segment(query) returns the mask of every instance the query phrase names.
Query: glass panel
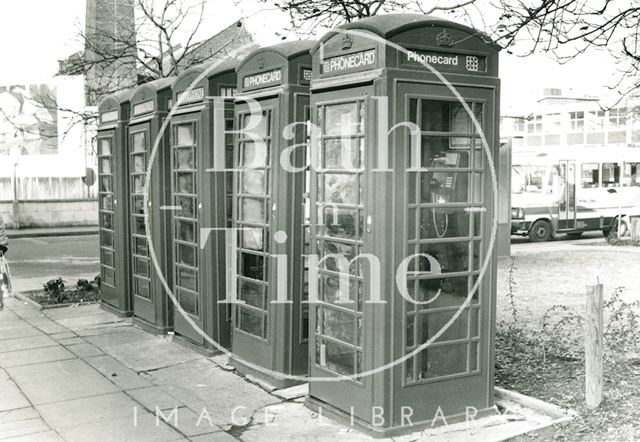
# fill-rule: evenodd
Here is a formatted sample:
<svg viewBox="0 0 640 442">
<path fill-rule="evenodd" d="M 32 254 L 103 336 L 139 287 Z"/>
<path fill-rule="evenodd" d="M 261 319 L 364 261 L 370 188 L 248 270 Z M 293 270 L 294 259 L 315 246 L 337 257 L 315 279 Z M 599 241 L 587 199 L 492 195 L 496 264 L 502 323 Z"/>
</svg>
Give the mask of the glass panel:
<svg viewBox="0 0 640 442">
<path fill-rule="evenodd" d="M 264 167 L 269 164 L 269 150 L 267 142 L 251 142 L 247 141 L 242 143 L 242 155 L 241 166 L 253 168 Z"/>
<path fill-rule="evenodd" d="M 183 220 L 177 220 L 177 239 L 188 242 L 195 242 L 195 223 Z"/>
<path fill-rule="evenodd" d="M 195 247 L 189 245 L 183 244 L 178 244 L 178 262 L 192 267 L 196 267 L 196 252 Z"/>
<path fill-rule="evenodd" d="M 265 210 L 263 200 L 259 199 L 251 198 L 242 198 L 241 202 L 242 202 L 240 219 L 244 221 L 260 223 L 266 223 Z"/>
<path fill-rule="evenodd" d="M 477 342 L 473 342 L 469 344 L 469 371 L 474 371 L 478 369 L 478 347 L 479 343 Z"/>
<path fill-rule="evenodd" d="M 359 138 L 353 138 L 349 139 L 329 139 L 324 141 L 323 164 L 323 168 L 334 169 L 356 169 L 361 167 L 361 160 L 364 143 L 363 139 Z"/>
<path fill-rule="evenodd" d="M 420 239 L 435 238 L 442 238 L 465 237 L 470 236 L 470 217 L 468 212 L 463 208 L 460 207 L 456 208 L 422 208 L 420 211 Z"/>
<path fill-rule="evenodd" d="M 358 220 L 358 210 L 356 209 L 339 208 L 335 207 L 325 206 L 323 213 L 323 218 L 325 229 L 325 235 L 337 238 L 360 239 L 363 231 L 362 219 Z M 358 233 L 357 225 L 360 221 L 359 231 Z"/>
<path fill-rule="evenodd" d="M 463 168 L 470 167 L 469 156 L 470 139 L 464 138 L 456 138 L 433 136 L 423 136 L 421 139 L 421 167 L 430 168 Z"/>
<path fill-rule="evenodd" d="M 468 113 L 464 108 L 461 103 L 452 101 L 421 100 L 421 109 L 422 113 L 421 130 L 426 131 L 448 132 L 463 133 L 474 133 L 474 127 L 471 119 Z M 475 116 L 479 119 L 479 123 L 482 124 L 482 105 L 475 105 Z"/>
<path fill-rule="evenodd" d="M 467 372 L 467 344 L 451 344 L 426 349 L 421 358 L 421 362 L 419 368 L 419 379 L 425 379 Z"/>
<path fill-rule="evenodd" d="M 114 254 L 114 252 L 109 250 L 102 249 L 101 251 L 102 259 L 101 257 L 102 264 L 111 267 L 115 267 Z"/>
<path fill-rule="evenodd" d="M 258 280 L 264 280 L 264 257 L 262 256 L 246 253 L 240 253 L 240 275 L 253 279 Z"/>
<path fill-rule="evenodd" d="M 142 152 L 146 151 L 145 138 L 145 133 L 143 132 L 137 132 L 139 133 L 134 133 L 132 136 L 132 151 L 135 152 Z"/>
<path fill-rule="evenodd" d="M 101 213 L 101 227 L 103 228 L 112 230 L 113 228 L 113 215 L 110 213 L 103 213 L 105 212 Z"/>
<path fill-rule="evenodd" d="M 432 279 L 422 280 L 418 281 L 418 293 L 417 302 L 431 302 L 418 307 L 424 309 L 433 309 L 443 307 L 455 307 L 461 305 L 465 300 L 469 293 L 467 282 L 467 277 L 453 277 L 455 278 Z"/>
<path fill-rule="evenodd" d="M 189 173 L 181 172 L 183 173 L 177 173 L 178 193 L 195 194 L 194 179 L 194 174 L 190 172 Z"/>
<path fill-rule="evenodd" d="M 109 139 L 100 139 L 99 150 L 99 155 L 110 155 L 111 153 L 111 140 Z"/>
<path fill-rule="evenodd" d="M 148 277 L 149 277 L 149 264 L 147 260 L 143 258 L 134 258 L 134 273 L 141 276 Z"/>
<path fill-rule="evenodd" d="M 107 210 L 113 210 L 113 196 L 111 195 L 102 195 L 101 198 L 101 208 Z"/>
<path fill-rule="evenodd" d="M 191 218 L 195 218 L 195 199 L 192 197 L 186 197 L 180 196 L 175 198 L 176 205 L 182 208 L 182 209 L 176 212 L 176 215 Z"/>
<path fill-rule="evenodd" d="M 353 245 L 327 241 L 322 241 L 322 246 L 321 253 L 322 257 L 327 257 L 324 261 L 326 269 L 342 273 L 347 273 L 346 269 L 340 268 L 349 264 L 343 263 L 341 264 L 340 256 L 343 256 L 347 261 L 351 261 L 356 255 L 356 246 Z M 354 260 L 350 267 L 350 271 L 353 271 L 353 267 L 357 264 Z M 329 256 L 330 255 L 339 255 L 335 257 Z"/>
<path fill-rule="evenodd" d="M 340 104 L 330 105 L 325 108 L 326 115 L 324 132 L 326 136 L 345 135 L 358 133 L 360 120 L 358 113 L 358 102 L 351 102 Z"/>
<path fill-rule="evenodd" d="M 197 291 L 197 273 L 195 270 L 187 268 L 180 266 L 177 267 L 178 283 L 177 281 L 178 286 L 188 289 L 195 292 Z"/>
<path fill-rule="evenodd" d="M 262 314 L 259 312 L 245 308 L 239 307 L 240 315 L 240 329 L 251 334 L 258 336 L 263 336 L 262 318 Z"/>
<path fill-rule="evenodd" d="M 355 326 L 353 314 L 335 310 L 324 307 L 323 310 L 323 334 L 348 343 L 354 343 L 354 338 Z"/>
<path fill-rule="evenodd" d="M 134 233 L 140 235 L 145 235 L 146 231 L 144 220 L 144 217 L 137 216 L 133 218 L 134 224 Z"/>
<path fill-rule="evenodd" d="M 420 202 L 425 203 L 442 203 L 469 202 L 469 173 L 441 172 L 420 172 L 418 175 L 421 183 L 420 190 L 421 193 Z"/>
<path fill-rule="evenodd" d="M 323 276 L 322 295 L 322 301 L 333 304 L 339 300 L 340 287 L 339 284 L 339 278 L 331 276 Z M 361 287 L 359 282 L 354 279 L 349 279 L 349 284 L 347 289 L 349 293 L 349 299 L 352 303 L 339 303 L 343 307 L 352 308 L 355 301 L 361 300 Z"/>
<path fill-rule="evenodd" d="M 146 238 L 142 237 L 134 237 L 134 253 L 141 256 L 146 256 L 148 255 L 148 251 Z"/>
<path fill-rule="evenodd" d="M 450 311 L 448 312 L 438 312 L 418 315 L 418 320 L 417 322 L 419 343 L 425 343 L 443 328 L 448 321 L 452 318 L 456 311 Z M 467 338 L 467 311 L 463 311 L 457 319 L 437 338 L 436 342 L 440 342 Z"/>
<path fill-rule="evenodd" d="M 112 192 L 113 190 L 112 181 L 112 177 L 101 177 L 101 180 L 100 178 L 101 183 L 100 190 L 103 192 Z"/>
<path fill-rule="evenodd" d="M 177 145 L 183 145 L 181 146 L 190 145 L 195 145 L 194 138 L 193 124 L 181 124 L 177 126 L 176 131 Z"/>
<path fill-rule="evenodd" d="M 421 244 L 419 249 L 421 254 L 425 254 L 429 255 L 437 261 L 440 267 L 441 273 L 461 272 L 470 270 L 469 261 L 469 242 L 427 244 Z M 436 272 L 437 268 L 431 268 L 431 264 L 427 258 L 421 257 L 418 260 L 419 266 L 418 270 L 426 272 Z"/>
<path fill-rule="evenodd" d="M 101 158 L 100 163 L 100 173 L 104 174 L 108 174 L 112 173 L 111 166 L 111 159 L 109 158 Z"/>
<path fill-rule="evenodd" d="M 264 297 L 263 286 L 257 283 L 245 280 L 241 280 L 238 282 L 240 289 L 240 300 L 245 301 L 249 305 L 262 309 L 265 309 L 264 302 Z"/>
<path fill-rule="evenodd" d="M 134 278 L 134 290 L 136 295 L 146 298 L 150 298 L 150 285 L 148 280 L 138 278 Z"/>
<path fill-rule="evenodd" d="M 479 313 L 480 313 L 479 309 L 471 309 L 469 313 L 470 317 L 469 330 L 469 337 L 471 338 L 478 337 L 480 332 L 479 327 Z"/>
<path fill-rule="evenodd" d="M 267 180 L 267 171 L 263 170 L 249 170 L 241 172 L 240 178 L 241 186 L 242 193 L 264 195 L 262 194 L 267 194 L 267 190 L 266 186 Z"/>
<path fill-rule="evenodd" d="M 137 175 L 139 176 L 134 176 L 134 187 L 133 191 L 136 193 L 140 193 L 144 192 L 145 180 L 146 176 L 144 175 Z"/>
<path fill-rule="evenodd" d="M 328 173 L 324 175 L 324 201 L 328 202 L 346 204 L 358 204 L 358 188 L 356 176 L 355 174 L 338 174 Z"/>
<path fill-rule="evenodd" d="M 179 300 L 180 304 L 185 311 L 190 314 L 197 316 L 198 314 L 198 299 L 196 294 L 183 290 L 179 290 Z"/>
<path fill-rule="evenodd" d="M 415 343 L 415 335 L 414 337 L 415 329 L 415 315 L 408 315 L 406 318 L 405 341 L 405 347 L 409 348 L 413 347 Z"/>
<path fill-rule="evenodd" d="M 103 246 L 113 248 L 114 241 L 113 240 L 113 232 L 102 230 L 101 229 L 102 235 L 102 244 Z"/>
<path fill-rule="evenodd" d="M 115 286 L 115 271 L 106 267 L 103 266 L 102 269 L 103 276 L 102 281 L 103 282 L 110 285 Z"/>
<path fill-rule="evenodd" d="M 133 197 L 133 202 L 132 213 L 142 215 L 144 214 L 144 197 L 140 195 L 137 195 Z"/>
<path fill-rule="evenodd" d="M 242 247 L 255 250 L 263 250 L 264 241 L 263 236 L 263 228 L 252 228 L 244 227 L 241 232 L 242 240 Z"/>
<path fill-rule="evenodd" d="M 243 126 L 242 128 L 243 132 L 249 133 L 255 137 L 263 139 L 269 135 L 269 116 L 265 111 L 261 114 L 246 114 L 243 119 Z"/>
<path fill-rule="evenodd" d="M 347 375 L 354 374 L 354 350 L 336 343 L 324 340 L 325 350 L 326 367 L 338 373 Z"/>
<path fill-rule="evenodd" d="M 195 153 L 194 149 L 190 148 L 182 148 L 174 150 L 176 156 L 175 161 L 176 165 L 176 169 L 195 169 Z"/>
</svg>

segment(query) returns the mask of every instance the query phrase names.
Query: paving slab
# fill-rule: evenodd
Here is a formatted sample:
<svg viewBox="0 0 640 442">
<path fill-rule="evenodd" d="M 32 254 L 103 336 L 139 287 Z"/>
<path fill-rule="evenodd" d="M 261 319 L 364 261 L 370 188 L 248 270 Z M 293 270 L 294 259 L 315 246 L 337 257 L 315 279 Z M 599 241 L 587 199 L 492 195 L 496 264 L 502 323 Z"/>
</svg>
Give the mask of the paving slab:
<svg viewBox="0 0 640 442">
<path fill-rule="evenodd" d="M 182 435 L 172 429 L 161 421 L 157 422 L 155 416 L 146 412 L 139 412 L 136 422 L 131 416 L 129 416 L 98 423 L 88 423 L 69 428 L 60 432 L 64 439 L 68 442 L 102 442 L 106 440 L 121 441 L 155 441 L 160 442 L 181 439 Z"/>
<path fill-rule="evenodd" d="M 0 422 L 2 422 L 2 412 L 24 408 L 31 405 L 27 399 L 12 380 L 8 379 L 0 380 Z"/>
<path fill-rule="evenodd" d="M 181 407 L 163 413 L 163 416 L 174 416 L 174 418 L 168 418 L 167 420 L 168 424 L 178 429 L 183 434 L 189 437 L 207 434 L 222 431 L 222 429 L 214 424 L 210 415 L 206 408 L 198 410 L 197 413 L 185 407 Z"/>
<path fill-rule="evenodd" d="M 112 324 L 102 326 L 98 326 L 86 329 L 79 330 L 75 330 L 76 334 L 81 337 L 95 336 L 114 333 L 118 333 L 129 328 L 133 327 L 132 323 L 128 320 L 123 320 L 125 321 Z"/>
<path fill-rule="evenodd" d="M 101 348 L 109 346 L 142 341 L 161 339 L 135 327 L 122 327 L 109 333 L 91 336 L 85 336 L 84 340 L 93 344 Z"/>
<path fill-rule="evenodd" d="M 76 344 L 66 346 L 67 349 L 81 358 L 85 358 L 105 354 L 101 350 L 90 344 L 85 342 L 81 342 Z"/>
<path fill-rule="evenodd" d="M 33 435 L 44 432 L 49 431 L 49 427 L 41 418 L 37 417 L 37 418 L 28 419 L 20 421 L 6 422 L 0 421 L 0 440 L 24 436 L 29 436 L 33 437 Z"/>
<path fill-rule="evenodd" d="M 34 407 L 27 407 L 26 408 L 22 408 L 8 411 L 0 412 L 0 423 L 22 421 L 36 418 L 41 417 Z"/>
<path fill-rule="evenodd" d="M 117 387 L 102 376 L 85 362 L 79 359 L 71 359 L 62 361 L 10 368 L 7 371 L 12 378 L 32 402 L 36 405 L 109 393 L 119 391 Z"/>
<path fill-rule="evenodd" d="M 16 351 L 5 353 L 4 352 L 0 358 L 0 367 L 6 368 L 23 366 L 47 362 L 67 360 L 77 358 L 74 354 L 70 352 L 60 345 L 55 345 L 55 346 L 33 349 Z"/>
<path fill-rule="evenodd" d="M 54 346 L 58 345 L 56 341 L 41 333 L 40 335 L 10 339 L 0 341 L 0 353 L 11 352 L 21 350 L 25 350 L 37 348 Z"/>
<path fill-rule="evenodd" d="M 40 336 L 44 336 L 44 333 L 27 323 L 22 320 L 16 321 L 9 325 L 5 325 L 0 318 L 0 341 L 22 337 Z"/>
<path fill-rule="evenodd" d="M 78 337 L 72 332 L 63 332 L 61 333 L 55 333 L 50 335 L 51 338 L 60 341 L 66 339 L 70 339 Z"/>
<path fill-rule="evenodd" d="M 69 400 L 60 403 L 58 402 L 49 404 L 37 405 L 36 408 L 42 417 L 54 428 L 58 430 L 65 429 L 84 424 L 91 423 L 101 423 L 107 421 L 124 417 L 132 417 L 137 404 L 122 392 L 113 393 Z"/>
<path fill-rule="evenodd" d="M 223 431 L 214 433 L 201 436 L 190 437 L 191 442 L 236 442 L 240 440 Z M 314 439 L 317 441 L 319 439 Z"/>
<path fill-rule="evenodd" d="M 101 313 L 105 313 L 102 309 L 101 311 L 99 304 L 92 304 L 88 305 L 60 308 L 50 309 L 45 310 L 45 316 L 55 320 L 60 319 L 76 317 L 80 317 L 93 314 Z"/>
<path fill-rule="evenodd" d="M 171 409 L 182 406 L 183 404 L 160 388 L 155 386 L 137 389 L 127 390 L 126 394 L 130 396 L 148 410 L 155 412 L 156 408 L 163 410 Z"/>
<path fill-rule="evenodd" d="M 25 435 L 25 436 L 15 437 L 8 439 L 2 441 L 4 442 L 31 442 L 35 441 L 40 442 L 65 442 L 59 434 L 52 430 L 43 432 Z"/>
<path fill-rule="evenodd" d="M 69 337 L 71 338 L 60 339 L 59 338 L 58 343 L 64 346 L 68 346 L 72 345 L 85 343 L 84 339 L 79 337 Z"/>
<path fill-rule="evenodd" d="M 145 387 L 152 385 L 147 380 L 141 377 L 135 372 L 110 356 L 105 355 L 84 359 L 89 364 L 104 376 L 124 390 Z"/>
<path fill-rule="evenodd" d="M 163 338 L 156 337 L 155 339 L 132 342 L 116 345 L 104 345 L 100 347 L 107 353 L 120 361 L 130 368 L 137 372 L 148 371 L 196 360 L 205 360 L 205 357 L 190 350 L 171 343 Z"/>
<path fill-rule="evenodd" d="M 96 313 L 79 316 L 59 318 L 54 321 L 70 330 L 75 331 L 90 328 L 94 328 L 97 326 L 102 326 L 120 322 L 124 320 L 107 312 L 96 312 Z"/>
<path fill-rule="evenodd" d="M 38 316 L 39 317 L 28 318 L 26 319 L 28 323 L 37 328 L 43 332 L 47 334 L 53 334 L 57 333 L 70 332 L 67 328 L 46 317 Z"/>
<path fill-rule="evenodd" d="M 211 416 L 213 423 L 226 430 L 233 424 L 232 415 L 236 407 L 244 407 L 242 412 L 249 416 L 257 410 L 281 400 L 269 394 L 257 386 L 247 382 L 237 375 L 222 369 L 207 359 L 202 359 L 187 363 L 150 372 L 148 376 L 151 381 L 172 396 L 176 398 L 193 410 L 199 412 L 206 407 Z"/>
</svg>

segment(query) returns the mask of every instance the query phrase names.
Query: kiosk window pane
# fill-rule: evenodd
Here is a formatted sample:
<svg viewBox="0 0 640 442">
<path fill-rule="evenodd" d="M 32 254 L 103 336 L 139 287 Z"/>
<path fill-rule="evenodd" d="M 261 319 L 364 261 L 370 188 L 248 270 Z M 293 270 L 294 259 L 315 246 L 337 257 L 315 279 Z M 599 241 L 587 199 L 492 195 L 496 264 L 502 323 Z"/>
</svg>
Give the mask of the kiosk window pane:
<svg viewBox="0 0 640 442">
<path fill-rule="evenodd" d="M 258 255 L 247 253 L 240 253 L 240 275 L 249 278 L 261 281 L 264 280 L 265 273 L 264 270 L 264 257 Z"/>
<path fill-rule="evenodd" d="M 359 132 L 360 126 L 360 116 L 358 112 L 358 102 L 351 102 L 349 103 L 338 104 L 326 106 L 326 113 L 324 134 L 328 136 L 355 134 Z"/>
<path fill-rule="evenodd" d="M 138 278 L 134 278 L 134 286 L 135 294 L 138 296 L 149 299 L 150 298 L 149 281 L 145 279 Z"/>
<path fill-rule="evenodd" d="M 429 255 L 437 261 L 440 267 L 442 273 L 469 271 L 469 242 L 465 241 L 463 242 L 440 243 L 422 244 L 420 247 L 420 253 Z M 428 259 L 421 256 L 418 260 L 419 264 L 419 271 L 434 272 L 435 269 L 432 269 Z"/>
<path fill-rule="evenodd" d="M 175 199 L 177 206 L 181 207 L 181 210 L 177 211 L 175 215 L 191 218 L 195 218 L 195 198 L 191 197 L 178 196 Z"/>
<path fill-rule="evenodd" d="M 353 314 L 325 307 L 323 310 L 323 329 L 322 333 L 327 336 L 349 343 L 353 344 L 355 336 L 355 323 Z"/>
<path fill-rule="evenodd" d="M 251 222 L 264 223 L 266 222 L 264 202 L 260 199 L 250 198 L 242 198 L 241 215 L 241 220 Z"/>
<path fill-rule="evenodd" d="M 469 173 L 463 172 L 418 172 L 420 183 L 420 203 L 437 203 L 439 204 L 448 203 L 469 202 Z"/>
<path fill-rule="evenodd" d="M 358 239 L 362 237 L 363 230 L 362 220 L 357 209 L 343 208 L 325 206 L 323 209 L 322 218 L 325 229 L 325 235 L 337 238 Z"/>
<path fill-rule="evenodd" d="M 624 173 L 623 186 L 640 186 L 640 162 L 625 162 L 624 165 Z"/>
<path fill-rule="evenodd" d="M 455 374 L 464 373 L 467 371 L 467 343 L 444 345 L 426 349 L 421 358 L 421 363 L 419 369 L 419 379 L 426 379 Z"/>
<path fill-rule="evenodd" d="M 193 194 L 195 193 L 194 178 L 194 173 L 179 172 L 178 174 L 177 172 L 178 190 L 179 193 Z"/>
<path fill-rule="evenodd" d="M 420 211 L 420 239 L 437 238 L 469 237 L 471 233 L 470 230 L 470 217 L 468 212 L 463 207 L 451 208 L 422 208 Z"/>
<path fill-rule="evenodd" d="M 179 290 L 179 300 L 180 304 L 184 310 L 188 313 L 193 315 L 198 316 L 198 298 L 196 294 L 183 290 Z"/>
<path fill-rule="evenodd" d="M 115 267 L 114 260 L 114 255 L 113 251 L 102 249 L 101 252 L 102 258 L 101 260 L 104 265 L 111 267 Z"/>
<path fill-rule="evenodd" d="M 245 248 L 255 250 L 263 250 L 264 241 L 262 228 L 254 228 L 244 227 L 241 232 L 242 240 L 242 247 Z"/>
<path fill-rule="evenodd" d="M 242 193 L 262 195 L 267 193 L 267 176 L 268 172 L 265 170 L 248 170 L 241 172 L 240 178 Z"/>
<path fill-rule="evenodd" d="M 195 270 L 179 266 L 177 269 L 178 281 L 178 286 L 196 292 L 197 290 L 197 274 Z"/>
<path fill-rule="evenodd" d="M 104 230 L 101 230 L 102 241 L 102 245 L 106 247 L 113 248 L 113 243 L 114 245 L 113 238 L 113 232 Z"/>
<path fill-rule="evenodd" d="M 175 159 L 176 169 L 183 169 L 190 170 L 195 169 L 195 150 L 192 148 L 180 148 L 175 150 L 176 159 Z"/>
<path fill-rule="evenodd" d="M 196 266 L 196 251 L 195 247 L 189 245 L 183 244 L 178 244 L 178 262 L 182 264 L 194 267 Z"/>
<path fill-rule="evenodd" d="M 112 178 L 110 177 L 101 177 L 101 181 L 100 190 L 103 192 L 112 192 L 113 190 L 112 182 Z"/>
<path fill-rule="evenodd" d="M 193 222 L 182 220 L 177 220 L 177 239 L 188 242 L 196 242 L 195 233 L 195 223 Z"/>
<path fill-rule="evenodd" d="M 136 193 L 140 193 L 144 192 L 146 175 L 137 175 L 139 176 L 134 176 L 134 192 Z"/>
<path fill-rule="evenodd" d="M 243 119 L 242 132 L 243 130 L 243 136 L 247 138 L 247 134 L 253 135 L 252 139 L 253 138 L 259 138 L 264 139 L 270 135 L 269 130 L 269 124 L 270 116 L 268 112 L 264 112 L 260 114 L 246 114 Z"/>
<path fill-rule="evenodd" d="M 256 336 L 263 337 L 264 329 L 262 324 L 262 320 L 263 316 L 262 313 L 246 308 L 239 307 L 239 311 L 240 321 L 239 328 L 244 331 L 251 334 Z"/>
<path fill-rule="evenodd" d="M 133 152 L 144 152 L 146 149 L 145 137 L 145 133 L 143 132 L 137 132 L 139 133 L 134 133 L 132 136 L 132 146 Z"/>
<path fill-rule="evenodd" d="M 145 154 L 137 154 L 133 156 L 133 172 L 138 173 L 142 173 L 146 172 L 146 159 L 144 155 Z"/>
<path fill-rule="evenodd" d="M 618 187 L 620 183 L 620 165 L 617 163 L 602 163 L 602 187 Z"/>
<path fill-rule="evenodd" d="M 241 152 L 241 166 L 251 168 L 266 167 L 269 163 L 269 146 L 267 142 L 261 141 L 257 142 L 246 142 L 242 143 Z"/>
<path fill-rule="evenodd" d="M 421 112 L 422 116 L 421 121 L 421 129 L 424 131 L 430 131 L 460 133 L 474 133 L 474 125 L 468 113 L 464 108 L 461 103 L 450 101 L 421 100 Z M 476 117 L 481 124 L 482 122 L 482 105 L 476 104 L 473 108 Z"/>
<path fill-rule="evenodd" d="M 329 276 L 323 276 L 321 301 L 333 304 L 338 303 L 341 290 L 339 277 Z M 356 301 L 362 300 L 361 291 L 361 285 L 357 280 L 350 278 L 348 280 L 348 287 L 344 288 L 344 290 L 348 291 L 349 303 L 340 303 L 341 307 L 353 308 Z"/>
<path fill-rule="evenodd" d="M 245 302 L 249 305 L 262 309 L 266 308 L 265 307 L 263 286 L 257 283 L 245 280 L 239 280 L 240 294 L 240 300 Z"/>
<path fill-rule="evenodd" d="M 146 238 L 142 237 L 134 237 L 134 253 L 137 255 L 143 256 L 147 256 L 148 255 L 148 251 Z"/>
<path fill-rule="evenodd" d="M 349 265 L 349 261 L 353 260 L 356 255 L 356 246 L 349 244 L 337 243 L 339 242 L 321 241 L 322 246 L 320 250 L 325 263 L 325 267 L 329 270 L 342 273 L 349 273 L 345 267 L 345 266 L 350 267 L 350 271 L 355 267 L 356 261 Z M 348 262 L 344 262 L 343 257 Z M 332 255 L 338 255 L 336 256 L 330 256 Z"/>
<path fill-rule="evenodd" d="M 102 158 L 100 162 L 100 173 L 106 174 L 110 174 L 112 172 L 111 167 L 111 159 L 109 158 Z"/>
<path fill-rule="evenodd" d="M 586 163 L 582 165 L 582 188 L 595 188 L 599 186 L 599 165 L 596 163 Z"/>
<path fill-rule="evenodd" d="M 438 333 L 451 319 L 457 310 L 452 311 L 427 313 L 422 313 L 417 316 L 418 338 L 421 344 L 426 342 Z M 466 339 L 468 331 L 467 318 L 467 311 L 463 311 L 453 323 L 439 336 L 435 342 L 441 342 L 462 339 Z"/>
<path fill-rule="evenodd" d="M 189 123 L 190 124 L 183 124 L 177 125 L 176 130 L 176 137 L 177 145 L 184 146 L 190 146 L 195 144 L 194 131 L 193 125 Z"/>
<path fill-rule="evenodd" d="M 350 375 L 355 373 L 354 358 L 354 351 L 348 347 L 326 340 L 324 342 L 324 348 L 326 364 L 325 366 L 331 370 L 341 374 Z"/>
<path fill-rule="evenodd" d="M 415 299 L 419 302 L 429 302 L 419 306 L 422 310 L 426 310 L 444 307 L 457 307 L 461 305 L 469 294 L 468 283 L 468 277 L 450 277 L 452 278 L 429 279 L 418 280 L 418 295 Z"/>
<path fill-rule="evenodd" d="M 111 213 L 107 213 L 103 212 L 102 214 L 101 212 L 101 226 L 106 229 L 113 229 L 113 217 Z"/>
<path fill-rule="evenodd" d="M 133 222 L 134 220 L 134 233 L 140 235 L 145 235 L 146 231 L 144 220 L 144 218 L 139 216 L 135 216 Z"/>
<path fill-rule="evenodd" d="M 104 139 L 100 139 L 99 148 L 99 154 L 102 155 L 111 155 L 111 141 L 110 139 L 106 139 L 102 138 Z"/>
<path fill-rule="evenodd" d="M 133 205 L 132 212 L 135 214 L 143 215 L 144 213 L 144 197 L 141 195 L 136 195 L 134 196 L 133 197 Z"/>
<path fill-rule="evenodd" d="M 357 169 L 361 167 L 361 160 L 364 147 L 364 143 L 363 139 L 357 138 L 340 138 L 338 139 L 329 139 L 324 141 L 323 163 L 323 167 L 329 169 Z"/>
<path fill-rule="evenodd" d="M 147 260 L 143 258 L 134 258 L 134 272 L 138 275 L 146 277 L 149 277 L 149 265 Z"/>
<path fill-rule="evenodd" d="M 114 286 L 115 284 L 115 271 L 112 269 L 103 266 L 102 269 L 103 277 L 102 279 L 104 283 Z"/>
<path fill-rule="evenodd" d="M 431 136 L 423 136 L 421 139 L 421 167 L 430 168 L 465 168 L 470 167 L 469 158 L 469 145 L 466 138 L 437 137 Z"/>
<path fill-rule="evenodd" d="M 359 188 L 357 182 L 357 178 L 355 174 L 340 174 L 326 173 L 324 176 L 324 201 L 328 202 L 344 204 L 357 204 L 358 200 Z"/>
</svg>

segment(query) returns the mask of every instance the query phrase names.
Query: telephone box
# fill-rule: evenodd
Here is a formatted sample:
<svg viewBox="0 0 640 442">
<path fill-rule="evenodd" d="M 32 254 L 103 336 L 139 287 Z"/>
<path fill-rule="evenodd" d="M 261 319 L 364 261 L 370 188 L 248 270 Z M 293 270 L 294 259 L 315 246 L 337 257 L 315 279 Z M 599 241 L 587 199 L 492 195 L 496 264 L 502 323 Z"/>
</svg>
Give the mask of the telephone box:
<svg viewBox="0 0 640 442">
<path fill-rule="evenodd" d="M 129 222 L 131 227 L 129 232 L 130 262 L 130 282 L 134 321 L 149 331 L 160 333 L 165 333 L 172 328 L 172 310 L 165 290 L 158 277 L 158 272 L 150 257 L 149 248 L 153 247 L 159 268 L 167 282 L 171 284 L 171 276 L 168 270 L 172 251 L 166 240 L 170 235 L 170 212 L 162 209 L 170 202 L 170 156 L 169 131 L 159 132 L 168 112 L 168 105 L 171 99 L 171 86 L 175 78 L 166 78 L 147 83 L 136 88 L 131 95 L 131 112 L 129 126 L 127 161 L 129 178 Z M 148 243 L 144 219 L 144 195 L 148 168 L 153 147 L 158 138 L 158 144 L 151 171 L 150 186 L 147 192 L 150 234 L 152 244 Z"/>
<path fill-rule="evenodd" d="M 225 283 L 226 265 L 224 249 L 224 234 L 211 234 L 205 238 L 201 238 L 201 229 L 223 229 L 230 224 L 230 191 L 225 184 L 232 174 L 225 172 L 225 166 L 230 167 L 233 144 L 232 135 L 222 139 L 228 160 L 226 165 L 214 167 L 214 140 L 233 128 L 233 98 L 236 88 L 236 60 L 229 60 L 211 69 L 211 65 L 198 65 L 183 72 L 173 83 L 173 106 L 177 106 L 171 118 L 170 128 L 171 134 L 171 200 L 172 212 L 171 245 L 173 257 L 173 291 L 185 313 L 213 340 L 224 347 L 230 347 L 231 311 L 229 305 L 217 303 L 225 297 Z M 195 345 L 213 351 L 213 346 L 204 339 L 202 335 L 189 324 L 181 313 L 174 309 L 174 330 L 176 335 Z M 221 99 L 213 100 L 214 96 Z"/>
<path fill-rule="evenodd" d="M 248 364 L 285 374 L 306 374 L 308 367 L 308 308 L 300 303 L 305 297 L 304 289 L 303 234 L 305 173 L 282 166 L 287 163 L 298 169 L 304 167 L 306 128 L 309 117 L 309 85 L 311 74 L 310 50 L 314 42 L 296 41 L 259 49 L 248 55 L 238 67 L 238 95 L 236 99 L 235 122 L 238 132 L 234 152 L 235 175 L 233 208 L 234 228 L 238 229 L 236 261 L 236 291 L 239 303 L 235 303 L 232 345 L 232 363 L 242 373 L 251 373 L 277 388 L 293 383 L 280 377 L 267 374 Z M 274 303 L 279 299 L 287 302 Z"/>
<path fill-rule="evenodd" d="M 102 307 L 121 316 L 132 316 L 132 303 L 130 294 L 129 239 L 128 205 L 127 138 L 131 91 L 123 91 L 104 98 L 98 106 L 99 120 L 97 133 L 99 221 L 99 237 L 101 277 L 101 303 Z"/>
<path fill-rule="evenodd" d="M 498 46 L 474 29 L 435 17 L 401 14 L 380 16 L 350 23 L 325 35 L 313 50 L 312 119 L 319 132 L 312 139 L 312 151 L 319 165 L 311 171 L 311 251 L 318 256 L 318 302 L 312 306 L 309 407 L 344 418 L 378 436 L 418 430 L 420 426 L 450 423 L 494 411 L 493 385 L 496 261 L 492 255 L 483 276 L 482 267 L 487 257 L 494 215 L 494 197 L 489 162 L 497 160 L 499 111 Z M 485 155 L 480 132 L 470 116 L 474 114 L 487 140 L 491 156 Z M 353 376 L 336 382 L 314 381 L 316 377 Z M 448 84 L 454 86 L 469 109 L 465 109 Z M 341 277 L 349 279 L 348 290 L 339 284 Z M 446 81 L 422 64 L 429 63 Z"/>
</svg>

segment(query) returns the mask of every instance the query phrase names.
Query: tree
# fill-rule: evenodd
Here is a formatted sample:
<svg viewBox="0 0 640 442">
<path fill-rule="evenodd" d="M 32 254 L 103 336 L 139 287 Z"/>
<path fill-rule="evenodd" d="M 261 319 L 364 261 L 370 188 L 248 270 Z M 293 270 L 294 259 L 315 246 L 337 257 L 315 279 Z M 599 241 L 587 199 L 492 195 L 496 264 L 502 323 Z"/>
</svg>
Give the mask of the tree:
<svg viewBox="0 0 640 442">
<path fill-rule="evenodd" d="M 264 3 L 270 3 L 289 15 L 293 28 L 305 27 L 308 33 L 315 34 L 343 23 L 371 16 L 393 12 L 407 12 L 446 15 L 476 28 L 488 34 L 499 44 L 509 51 L 525 56 L 535 53 L 550 53 L 562 64 L 584 54 L 590 49 L 606 50 L 615 59 L 620 74 L 609 86 L 620 94 L 620 99 L 640 88 L 640 3 L 636 0 L 455 0 L 447 1 L 405 0 L 260 0 Z"/>
</svg>

